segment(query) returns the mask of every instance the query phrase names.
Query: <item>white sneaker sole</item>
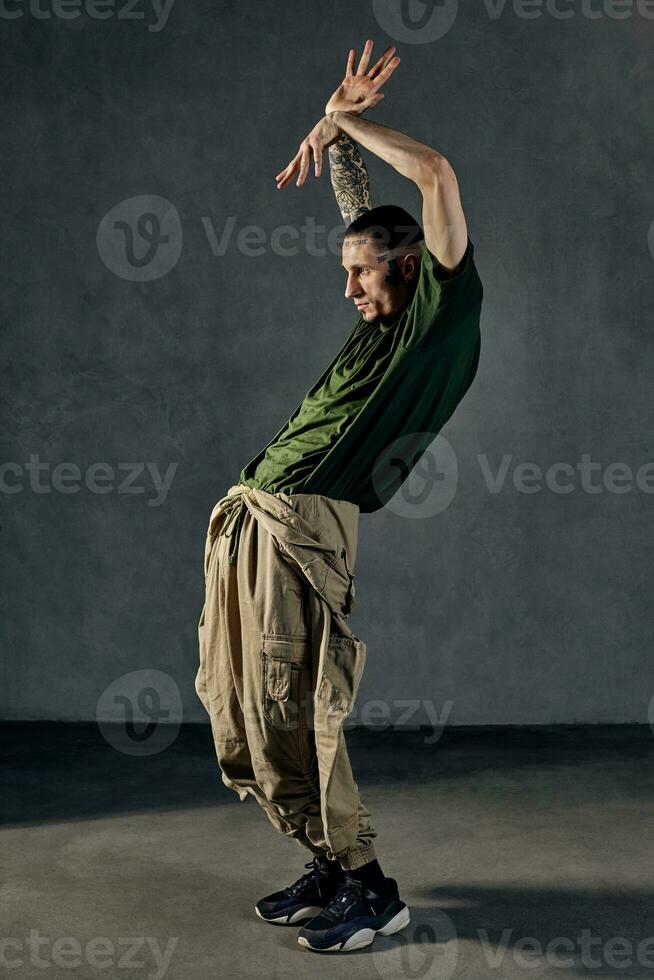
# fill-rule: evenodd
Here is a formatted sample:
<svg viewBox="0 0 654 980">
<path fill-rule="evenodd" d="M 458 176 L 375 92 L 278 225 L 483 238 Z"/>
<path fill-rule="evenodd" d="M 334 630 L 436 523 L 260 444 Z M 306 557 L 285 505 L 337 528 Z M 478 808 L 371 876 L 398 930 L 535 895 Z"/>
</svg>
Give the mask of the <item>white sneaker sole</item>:
<svg viewBox="0 0 654 980">
<path fill-rule="evenodd" d="M 373 941 L 376 934 L 387 936 L 391 935 L 399 931 L 409 924 L 410 920 L 409 908 L 405 906 L 383 927 L 378 930 L 368 928 L 362 929 L 350 937 L 344 944 L 338 943 L 331 947 L 325 949 L 312 946 L 306 937 L 298 937 L 298 943 L 304 947 L 319 952 L 347 952 L 363 948 L 370 945 Z"/>
<path fill-rule="evenodd" d="M 292 925 L 304 919 L 308 920 L 315 917 L 322 911 L 322 907 L 306 907 L 298 910 L 290 915 L 286 914 L 275 918 L 270 918 L 264 917 L 255 905 L 255 913 L 265 922 L 278 925 Z"/>
</svg>

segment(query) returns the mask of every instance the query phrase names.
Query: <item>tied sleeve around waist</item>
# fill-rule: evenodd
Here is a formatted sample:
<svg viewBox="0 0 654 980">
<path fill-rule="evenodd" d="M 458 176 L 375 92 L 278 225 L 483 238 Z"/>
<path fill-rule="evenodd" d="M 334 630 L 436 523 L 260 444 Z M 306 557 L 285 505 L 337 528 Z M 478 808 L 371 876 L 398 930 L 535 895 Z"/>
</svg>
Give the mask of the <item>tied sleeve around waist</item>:
<svg viewBox="0 0 654 980">
<path fill-rule="evenodd" d="M 240 531 L 246 508 L 273 537 L 280 554 L 298 568 L 311 586 L 323 599 L 335 615 L 349 615 L 356 607 L 354 575 L 350 570 L 347 560 L 347 549 L 339 542 L 335 544 L 317 540 L 311 526 L 283 500 L 272 493 L 238 484 L 229 489 L 228 494 L 219 500 L 211 514 L 205 549 L 205 576 L 208 570 L 209 558 L 215 541 L 222 535 L 231 538 L 228 560 L 231 565 L 237 561 Z"/>
</svg>

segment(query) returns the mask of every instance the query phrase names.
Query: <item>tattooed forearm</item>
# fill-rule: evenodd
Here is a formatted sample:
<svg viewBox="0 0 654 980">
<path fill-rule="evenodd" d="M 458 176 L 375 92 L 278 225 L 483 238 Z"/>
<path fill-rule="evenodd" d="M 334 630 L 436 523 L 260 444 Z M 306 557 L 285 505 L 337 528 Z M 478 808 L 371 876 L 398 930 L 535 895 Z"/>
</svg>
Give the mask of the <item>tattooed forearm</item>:
<svg viewBox="0 0 654 980">
<path fill-rule="evenodd" d="M 357 146 L 346 133 L 341 133 L 337 141 L 329 146 L 329 151 L 331 180 L 338 205 L 344 221 L 348 224 L 361 214 L 371 209 L 368 171 Z"/>
</svg>

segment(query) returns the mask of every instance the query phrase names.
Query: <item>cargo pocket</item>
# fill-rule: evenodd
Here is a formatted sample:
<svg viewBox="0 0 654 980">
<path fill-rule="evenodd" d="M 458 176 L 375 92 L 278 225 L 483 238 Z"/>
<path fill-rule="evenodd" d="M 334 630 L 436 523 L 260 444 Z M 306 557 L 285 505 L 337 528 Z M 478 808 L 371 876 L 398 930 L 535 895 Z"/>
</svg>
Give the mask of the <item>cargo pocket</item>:
<svg viewBox="0 0 654 980">
<path fill-rule="evenodd" d="M 352 711 L 365 665 L 366 657 L 366 645 L 356 637 L 350 637 L 332 633 L 329 639 L 328 646 L 316 692 L 316 699 L 322 703 L 327 720 L 337 724 L 341 724 Z"/>
<path fill-rule="evenodd" d="M 284 731 L 309 728 L 309 710 L 311 706 L 309 695 L 311 684 L 311 642 L 308 635 L 271 634 L 262 634 L 261 660 L 262 664 L 263 713 L 266 720 L 273 728 Z"/>
</svg>

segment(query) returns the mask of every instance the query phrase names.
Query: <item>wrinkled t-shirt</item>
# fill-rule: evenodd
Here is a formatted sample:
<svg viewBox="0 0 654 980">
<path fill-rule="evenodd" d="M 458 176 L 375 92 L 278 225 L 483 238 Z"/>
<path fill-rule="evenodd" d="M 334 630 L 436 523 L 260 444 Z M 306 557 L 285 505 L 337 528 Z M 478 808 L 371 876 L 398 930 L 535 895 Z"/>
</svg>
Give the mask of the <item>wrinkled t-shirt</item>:
<svg viewBox="0 0 654 980">
<path fill-rule="evenodd" d="M 476 375 L 480 351 L 480 313 L 484 291 L 473 258 L 474 246 L 469 238 L 466 251 L 454 275 L 448 275 L 422 241 L 422 256 L 416 289 L 408 305 L 392 324 L 358 318 L 344 345 L 286 422 L 265 447 L 242 470 L 238 482 L 273 493 L 313 493 L 356 503 L 364 514 L 382 508 L 395 493 L 456 408 Z"/>
</svg>

